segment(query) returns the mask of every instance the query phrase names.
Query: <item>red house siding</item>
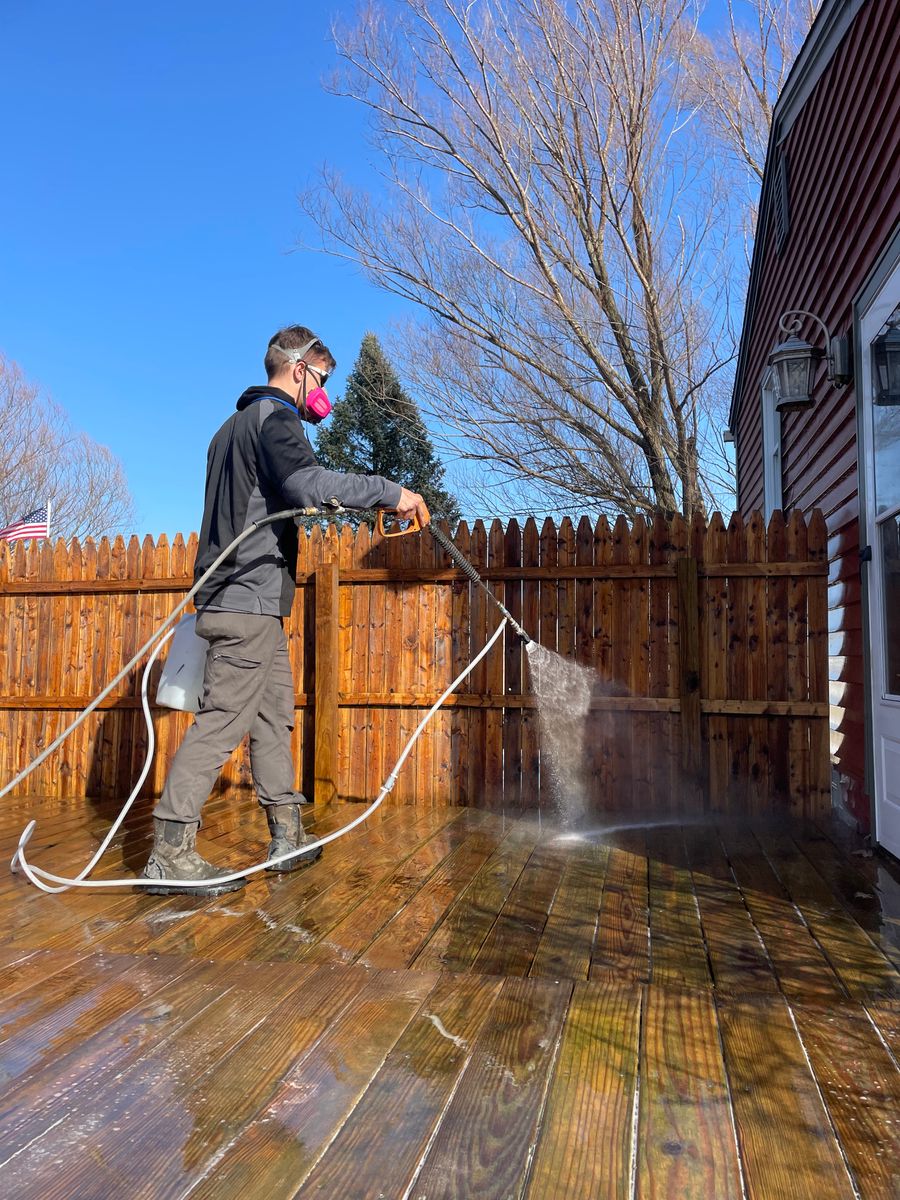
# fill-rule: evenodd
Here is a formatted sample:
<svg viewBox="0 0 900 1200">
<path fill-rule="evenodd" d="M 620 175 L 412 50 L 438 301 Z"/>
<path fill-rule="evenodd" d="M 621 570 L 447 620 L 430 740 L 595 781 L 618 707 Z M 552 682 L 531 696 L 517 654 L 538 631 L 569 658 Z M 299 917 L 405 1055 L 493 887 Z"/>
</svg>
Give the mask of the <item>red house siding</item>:
<svg viewBox="0 0 900 1200">
<path fill-rule="evenodd" d="M 745 329 L 745 363 L 733 426 L 736 439 L 740 510 L 745 516 L 763 505 L 761 386 L 768 354 L 779 337 L 778 317 L 789 308 L 807 309 L 821 316 L 834 336 L 851 331 L 854 302 L 900 219 L 900 88 L 896 87 L 900 54 L 900 0 L 875 0 L 860 11 L 782 143 L 788 164 L 790 233 L 780 255 L 776 253 L 773 213 L 758 234 L 758 289 Z M 865 738 L 865 696 L 859 548 L 859 512 L 856 399 L 852 385 L 840 390 L 829 384 L 821 368 L 813 407 L 782 416 L 782 480 L 784 509 L 822 509 L 829 529 L 830 581 L 829 592 L 833 761 L 849 782 L 848 804 L 859 822 L 868 828 L 869 812 L 864 790 Z M 810 323 L 801 335 L 821 346 L 821 336 Z"/>
</svg>

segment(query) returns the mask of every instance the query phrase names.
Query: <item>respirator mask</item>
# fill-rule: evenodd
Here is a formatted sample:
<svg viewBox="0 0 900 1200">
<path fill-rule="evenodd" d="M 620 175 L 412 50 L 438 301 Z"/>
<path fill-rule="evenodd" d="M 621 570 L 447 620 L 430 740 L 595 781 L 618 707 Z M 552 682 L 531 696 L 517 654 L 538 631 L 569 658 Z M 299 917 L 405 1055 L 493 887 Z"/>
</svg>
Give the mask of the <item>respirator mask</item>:
<svg viewBox="0 0 900 1200">
<path fill-rule="evenodd" d="M 303 401 L 302 415 L 310 424 L 318 424 L 330 414 L 332 407 L 329 399 L 324 389 L 329 373 L 314 367 L 307 367 L 321 379 L 319 385 L 307 392 Z M 296 363 L 305 361 L 306 356 L 313 347 L 319 343 L 319 339 L 315 338 L 299 349 L 287 349 L 276 343 L 271 343 L 271 347 L 280 352 L 289 362 Z"/>
</svg>

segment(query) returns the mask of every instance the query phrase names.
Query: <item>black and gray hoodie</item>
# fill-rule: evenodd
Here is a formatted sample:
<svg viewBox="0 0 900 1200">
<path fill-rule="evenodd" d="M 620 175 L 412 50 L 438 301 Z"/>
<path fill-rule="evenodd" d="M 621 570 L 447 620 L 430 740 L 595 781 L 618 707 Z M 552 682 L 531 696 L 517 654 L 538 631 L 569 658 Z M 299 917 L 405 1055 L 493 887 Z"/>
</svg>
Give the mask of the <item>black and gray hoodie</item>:
<svg viewBox="0 0 900 1200">
<path fill-rule="evenodd" d="M 276 387 L 251 387 L 237 401 L 237 410 L 214 435 L 208 451 L 205 504 L 194 574 L 195 582 L 229 543 L 252 522 L 283 508 L 317 506 L 334 497 L 347 508 L 394 507 L 400 500 L 401 486 L 377 475 L 344 474 L 326 469 L 317 463 L 294 402 L 288 394 Z M 294 597 L 298 539 L 297 525 L 291 520 L 281 520 L 251 533 L 206 581 L 195 599 L 196 607 L 282 616 L 289 615 Z"/>
</svg>

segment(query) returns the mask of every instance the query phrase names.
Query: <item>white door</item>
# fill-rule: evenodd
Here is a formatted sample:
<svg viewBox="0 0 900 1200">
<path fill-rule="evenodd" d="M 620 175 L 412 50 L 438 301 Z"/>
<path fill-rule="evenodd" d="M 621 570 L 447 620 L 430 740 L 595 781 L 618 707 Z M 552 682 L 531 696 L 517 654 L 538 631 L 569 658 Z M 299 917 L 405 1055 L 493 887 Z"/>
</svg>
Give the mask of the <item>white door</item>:
<svg viewBox="0 0 900 1200">
<path fill-rule="evenodd" d="M 866 538 L 872 551 L 868 569 L 868 594 L 870 639 L 869 662 L 872 703 L 872 725 L 875 801 L 875 839 L 893 854 L 900 856 L 900 405 L 875 404 L 878 391 L 873 372 L 873 343 L 900 315 L 900 263 L 860 318 L 861 386 Z"/>
</svg>

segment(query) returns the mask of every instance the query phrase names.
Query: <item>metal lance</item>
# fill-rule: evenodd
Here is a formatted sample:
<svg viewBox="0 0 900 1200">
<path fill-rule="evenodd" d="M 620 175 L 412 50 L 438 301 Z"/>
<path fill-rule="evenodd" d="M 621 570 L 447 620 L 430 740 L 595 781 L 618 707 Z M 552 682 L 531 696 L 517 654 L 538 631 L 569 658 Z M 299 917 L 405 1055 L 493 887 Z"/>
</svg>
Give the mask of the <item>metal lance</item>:
<svg viewBox="0 0 900 1200">
<path fill-rule="evenodd" d="M 432 522 L 427 527 L 432 536 L 450 558 L 469 579 L 482 588 L 491 601 L 500 611 L 523 641 L 529 643 L 533 640 L 513 617 L 509 611 L 493 593 L 472 565 L 450 539 Z"/>
</svg>

